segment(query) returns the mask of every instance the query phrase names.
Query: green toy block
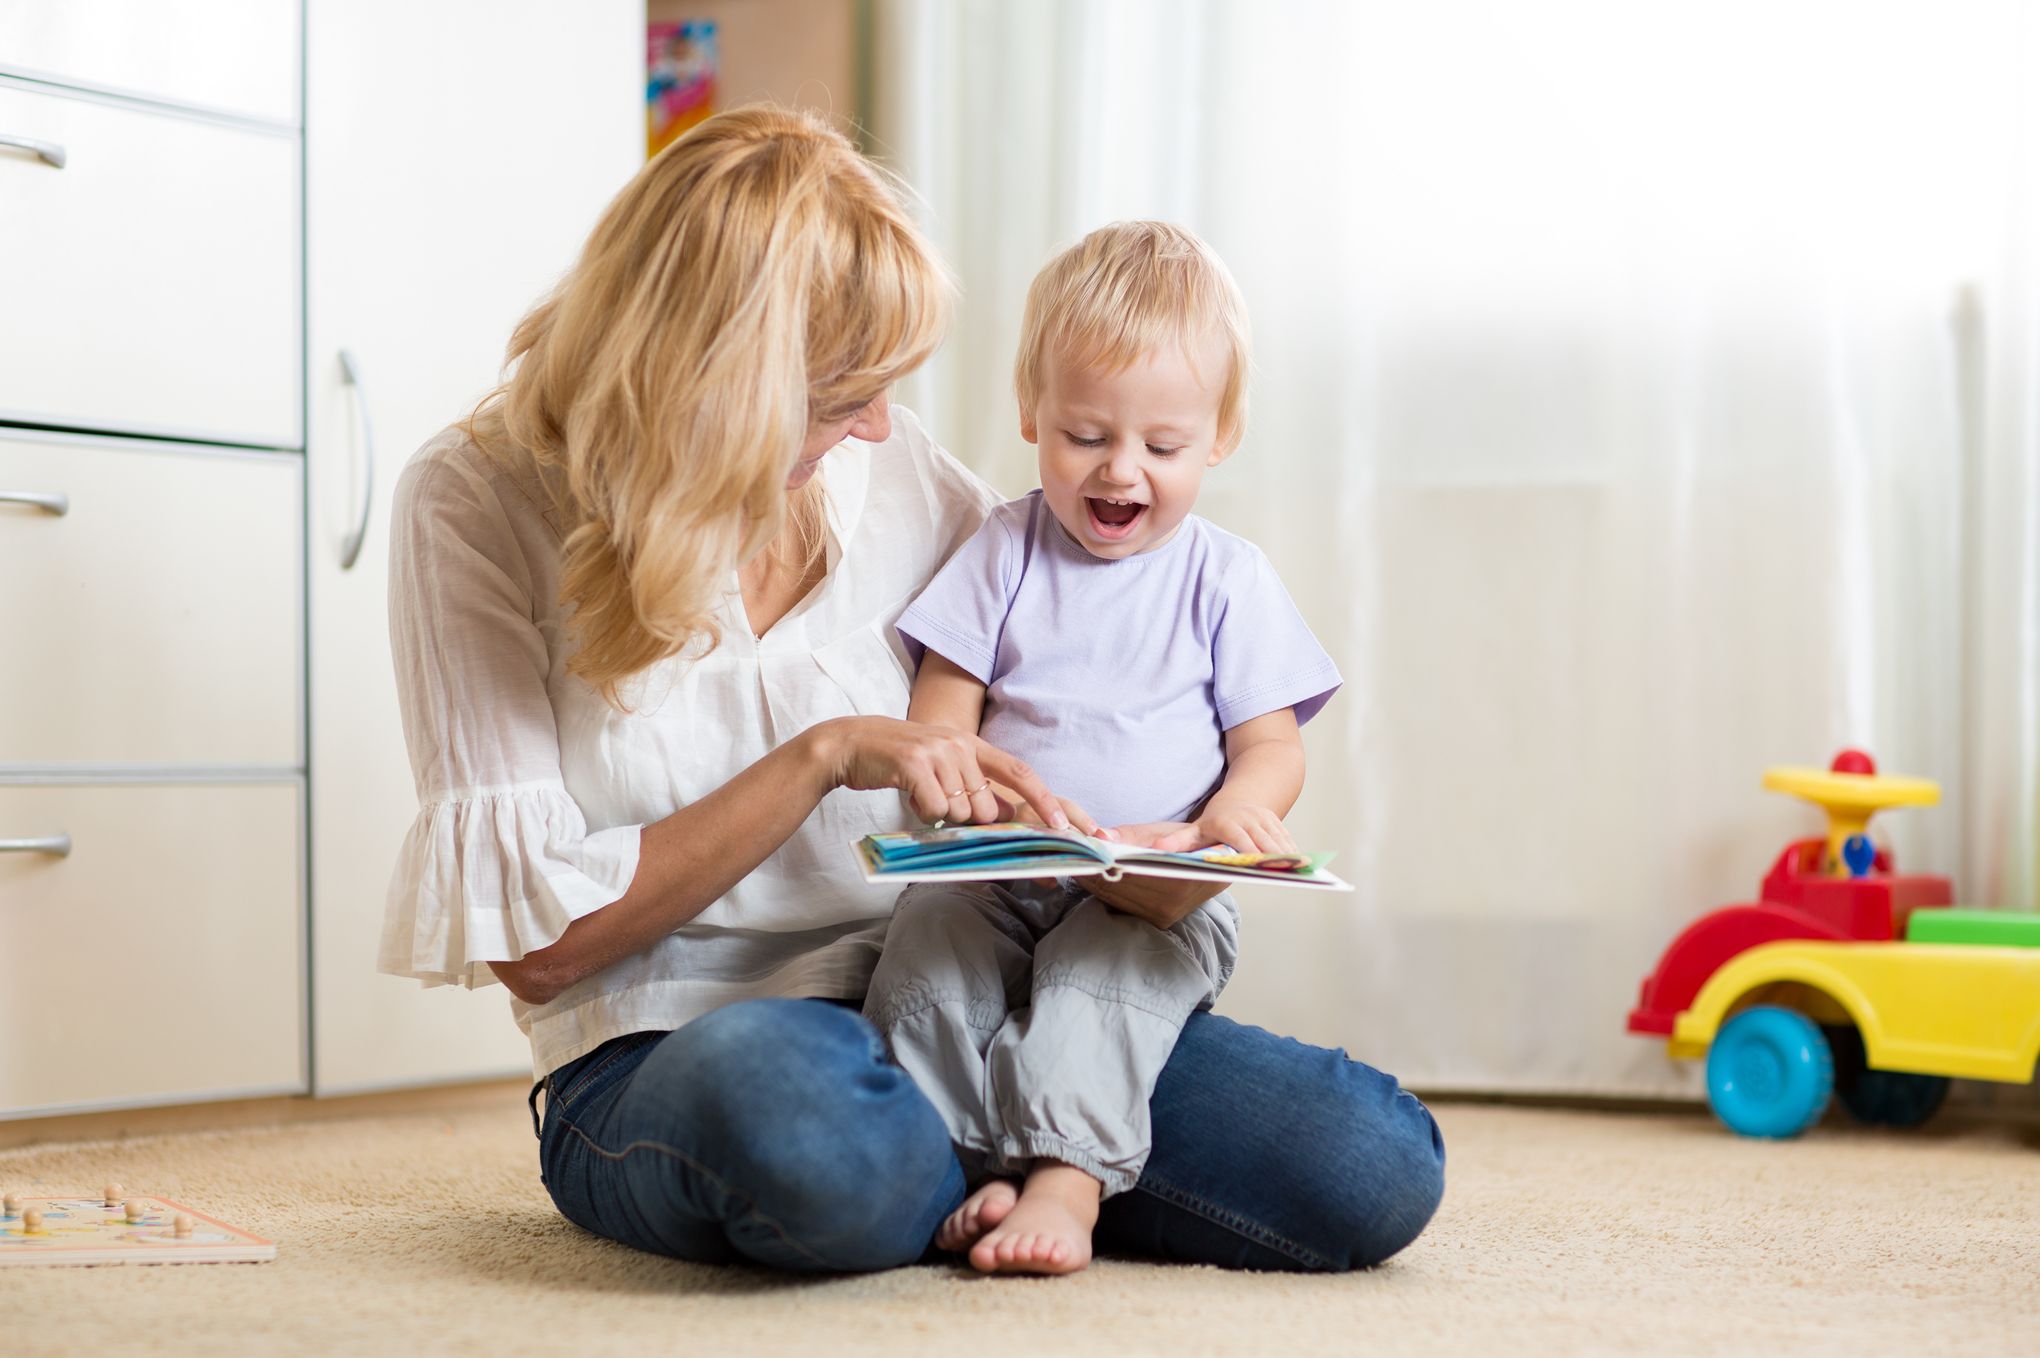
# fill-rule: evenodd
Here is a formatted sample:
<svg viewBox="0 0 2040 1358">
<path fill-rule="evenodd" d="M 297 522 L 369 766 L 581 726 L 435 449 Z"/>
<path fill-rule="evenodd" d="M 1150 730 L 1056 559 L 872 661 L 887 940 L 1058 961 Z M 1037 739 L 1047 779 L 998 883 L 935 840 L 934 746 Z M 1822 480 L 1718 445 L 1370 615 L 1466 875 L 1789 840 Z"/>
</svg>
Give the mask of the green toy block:
<svg viewBox="0 0 2040 1358">
<path fill-rule="evenodd" d="M 2033 947 L 2040 948 L 2040 913 L 1960 908 L 1924 908 L 1911 911 L 1906 934 L 1907 942 Z"/>
</svg>

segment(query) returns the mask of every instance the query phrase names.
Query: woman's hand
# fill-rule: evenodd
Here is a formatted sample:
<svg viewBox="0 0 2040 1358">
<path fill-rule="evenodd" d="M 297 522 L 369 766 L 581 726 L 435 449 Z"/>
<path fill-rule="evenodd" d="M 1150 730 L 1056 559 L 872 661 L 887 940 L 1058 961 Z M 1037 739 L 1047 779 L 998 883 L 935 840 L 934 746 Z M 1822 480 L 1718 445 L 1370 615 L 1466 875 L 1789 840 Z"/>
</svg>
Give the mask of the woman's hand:
<svg viewBox="0 0 2040 1358">
<path fill-rule="evenodd" d="M 1078 878 L 1086 890 L 1112 908 L 1142 920 L 1159 929 L 1168 929 L 1224 890 L 1224 884 L 1148 877 L 1126 877 L 1112 883 L 1097 877 Z"/>
<path fill-rule="evenodd" d="M 899 789 L 924 820 L 992 824 L 1009 814 L 994 791 L 994 781 L 1013 791 L 1045 824 L 1067 830 L 1071 822 L 1058 801 L 1025 762 L 975 736 L 946 727 L 882 717 L 842 717 L 818 724 L 802 737 L 811 740 L 828 786 L 862 790 Z"/>
</svg>

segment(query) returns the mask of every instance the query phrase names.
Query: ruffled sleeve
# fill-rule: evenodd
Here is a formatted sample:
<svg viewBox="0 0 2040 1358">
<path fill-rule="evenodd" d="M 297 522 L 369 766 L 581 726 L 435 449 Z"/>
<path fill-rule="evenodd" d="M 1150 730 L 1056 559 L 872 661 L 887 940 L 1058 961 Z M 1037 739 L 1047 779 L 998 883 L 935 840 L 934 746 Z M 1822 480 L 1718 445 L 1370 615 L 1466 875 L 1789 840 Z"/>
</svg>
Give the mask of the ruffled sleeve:
<svg viewBox="0 0 2040 1358">
<path fill-rule="evenodd" d="M 429 443 L 407 468 L 397 487 L 391 530 L 390 619 L 397 688 L 421 808 L 400 850 L 387 901 L 378 969 L 432 984 L 486 985 L 495 979 L 487 963 L 516 960 L 559 939 L 571 922 L 622 897 L 637 870 L 640 826 L 591 827 L 561 779 L 558 734 L 546 684 L 552 656 L 535 618 L 533 552 L 553 549 L 541 519 L 464 440 Z"/>
</svg>

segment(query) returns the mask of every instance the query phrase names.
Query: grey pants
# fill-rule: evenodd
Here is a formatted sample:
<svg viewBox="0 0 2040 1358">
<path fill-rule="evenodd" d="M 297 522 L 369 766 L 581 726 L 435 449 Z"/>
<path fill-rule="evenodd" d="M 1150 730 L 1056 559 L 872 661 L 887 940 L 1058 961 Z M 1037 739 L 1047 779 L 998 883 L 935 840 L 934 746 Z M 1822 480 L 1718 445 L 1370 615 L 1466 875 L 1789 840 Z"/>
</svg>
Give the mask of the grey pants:
<svg viewBox="0 0 2040 1358">
<path fill-rule="evenodd" d="M 864 1010 L 885 1037 L 894 1057 L 941 1112 L 971 1178 L 1024 1173 L 1032 1159 L 1046 1157 L 1073 1165 L 1100 1179 L 1106 1197 L 1134 1187 L 1151 1148 L 1149 1097 L 1189 1014 L 1214 1002 L 1237 958 L 1238 913 L 1229 896 L 1219 895 L 1167 931 L 1111 910 L 1074 884 L 921 883 L 908 887 L 897 903 Z"/>
</svg>

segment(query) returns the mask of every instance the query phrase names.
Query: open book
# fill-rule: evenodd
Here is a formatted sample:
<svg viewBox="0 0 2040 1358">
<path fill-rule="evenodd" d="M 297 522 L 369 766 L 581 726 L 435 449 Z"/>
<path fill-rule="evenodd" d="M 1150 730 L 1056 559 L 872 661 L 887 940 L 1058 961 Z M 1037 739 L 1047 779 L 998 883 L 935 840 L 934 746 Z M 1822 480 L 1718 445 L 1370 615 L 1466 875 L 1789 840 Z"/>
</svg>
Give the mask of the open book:
<svg viewBox="0 0 2040 1358">
<path fill-rule="evenodd" d="M 1337 891 L 1353 889 L 1325 868 L 1332 854 L 1241 854 L 1223 846 L 1179 853 L 1140 848 L 1031 824 L 998 823 L 868 835 L 852 844 L 866 881 L 876 884 L 942 880 L 988 880 L 1099 875 L 1109 882 L 1132 876 L 1261 883 Z"/>
</svg>

